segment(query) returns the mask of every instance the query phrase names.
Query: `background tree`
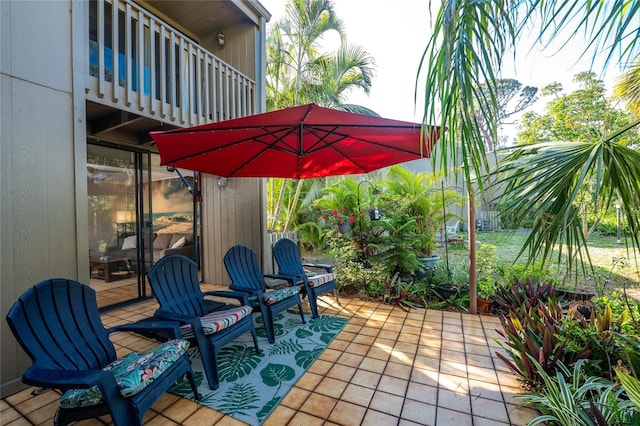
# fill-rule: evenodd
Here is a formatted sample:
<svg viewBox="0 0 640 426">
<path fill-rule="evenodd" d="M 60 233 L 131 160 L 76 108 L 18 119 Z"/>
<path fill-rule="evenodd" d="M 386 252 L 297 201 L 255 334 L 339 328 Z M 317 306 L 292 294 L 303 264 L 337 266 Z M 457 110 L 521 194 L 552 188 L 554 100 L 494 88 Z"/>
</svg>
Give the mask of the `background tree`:
<svg viewBox="0 0 640 426">
<path fill-rule="evenodd" d="M 492 133 L 492 128 L 480 111 L 476 111 L 476 118 L 482 134 L 484 142 L 484 149 L 488 152 L 492 152 L 501 147 L 499 137 L 497 132 L 502 125 L 514 123 L 509 121 L 514 115 L 523 111 L 532 105 L 538 100 L 537 96 L 538 88 L 531 86 L 522 87 L 522 83 L 514 79 L 500 79 L 496 85 L 497 90 L 495 99 L 497 110 L 494 115 L 498 120 L 497 126 L 494 127 L 497 133 Z"/>
<path fill-rule="evenodd" d="M 431 36 L 425 49 L 418 76 L 424 76 L 425 123 L 438 124 L 448 129 L 441 138 L 439 145 L 443 151 L 439 165 L 464 165 L 466 182 L 471 182 L 472 171 L 478 178 L 491 172 L 484 147 L 484 138 L 477 118 L 482 115 L 488 124 L 490 134 L 495 134 L 499 122 L 497 102 L 501 69 L 506 55 L 516 53 L 522 32 L 533 27 L 539 30 L 537 41 L 544 45 L 559 41 L 565 43 L 578 35 L 587 37 L 584 54 L 596 56 L 603 53 L 607 64 L 615 59 L 622 64 L 635 60 L 638 54 L 640 2 L 612 2 L 604 0 L 585 2 L 526 0 L 507 2 L 474 2 L 443 0 L 433 23 Z M 640 207 L 640 153 L 616 141 L 619 136 L 640 124 L 638 120 L 595 141 L 530 145 L 518 148 L 500 167 L 507 192 L 506 211 L 521 219 L 532 213 L 538 219 L 522 251 L 529 251 L 529 259 L 534 260 L 539 256 L 543 264 L 555 248 L 561 258 L 564 252 L 571 253 L 578 247 L 586 247 L 586 241 L 575 205 L 580 190 L 587 180 L 594 179 L 594 204 L 606 209 L 614 198 L 620 201 L 631 235 L 633 247 L 640 250 L 640 218 L 636 213 Z"/>
<path fill-rule="evenodd" d="M 562 94 L 562 86 L 557 82 L 543 89 L 544 93 L 555 96 L 547 105 L 544 115 L 531 112 L 524 115 L 521 124 L 521 131 L 518 135 L 519 145 L 532 145 L 546 142 L 551 143 L 565 142 L 584 143 L 586 147 L 598 143 L 615 129 L 625 128 L 633 121 L 632 114 L 615 108 L 606 96 L 606 89 L 603 82 L 592 72 L 582 72 L 575 75 L 574 82 L 579 83 L 579 88 L 568 94 Z M 586 240 L 595 230 L 607 211 L 607 206 L 602 204 L 594 191 L 598 188 L 597 175 L 597 168 L 583 171 L 584 175 L 579 186 L 574 186 L 575 194 L 574 204 L 571 211 L 578 215 L 582 226 L 582 233 Z M 640 139 L 636 132 L 626 132 L 611 139 L 611 143 L 623 145 L 637 144 Z M 569 160 L 570 145 L 565 145 L 563 158 Z M 579 252 L 574 249 L 571 262 Z M 587 227 L 591 220 L 591 228 Z M 560 149 L 552 151 L 559 153 Z"/>
<path fill-rule="evenodd" d="M 570 142 L 596 142 L 601 140 L 614 130 L 628 126 L 634 119 L 630 113 L 614 107 L 611 102 L 606 96 L 606 89 L 602 80 L 598 79 L 594 72 L 582 72 L 574 75 L 574 82 L 579 83 L 579 88 L 571 93 L 562 95 L 562 87 L 559 83 L 555 83 L 542 89 L 544 93 L 552 94 L 557 97 L 548 103 L 544 115 L 529 111 L 523 115 L 518 136 L 518 143 L 524 145 L 543 142 L 565 141 Z M 618 136 L 613 140 L 626 145 L 637 143 L 639 139 L 637 133 L 628 132 Z"/>
</svg>

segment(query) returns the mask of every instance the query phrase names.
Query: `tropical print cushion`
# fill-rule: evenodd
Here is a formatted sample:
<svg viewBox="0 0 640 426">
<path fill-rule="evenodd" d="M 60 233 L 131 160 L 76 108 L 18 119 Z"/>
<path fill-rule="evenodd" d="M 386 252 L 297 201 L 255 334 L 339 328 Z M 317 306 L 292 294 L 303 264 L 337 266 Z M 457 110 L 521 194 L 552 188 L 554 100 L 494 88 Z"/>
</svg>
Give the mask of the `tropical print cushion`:
<svg viewBox="0 0 640 426">
<path fill-rule="evenodd" d="M 289 287 L 277 290 L 264 293 L 264 301 L 269 305 L 273 304 L 282 300 L 284 300 L 296 295 L 300 292 L 300 288 L 296 286 L 292 286 L 294 287 Z"/>
<path fill-rule="evenodd" d="M 103 368 L 104 371 L 112 371 L 114 375 L 119 389 L 122 396 L 129 397 L 138 393 L 144 389 L 185 353 L 190 344 L 186 340 L 177 339 L 166 342 L 143 353 L 131 353 L 115 361 Z M 63 394 L 60 401 L 60 406 L 64 408 L 73 408 L 93 406 L 104 402 L 103 396 L 98 386 L 85 389 L 71 389 Z"/>
<path fill-rule="evenodd" d="M 335 280 L 335 276 L 334 273 L 325 273 L 323 274 L 319 274 L 307 277 L 309 284 L 310 287 L 317 287 Z"/>
<path fill-rule="evenodd" d="M 215 311 L 200 318 L 203 328 L 204 334 L 213 334 L 225 329 L 236 323 L 245 317 L 251 314 L 252 310 L 251 306 L 242 306 L 240 307 L 227 310 Z M 187 324 L 180 327 L 183 337 L 188 339 L 195 337 L 195 335 L 190 324 Z"/>
</svg>

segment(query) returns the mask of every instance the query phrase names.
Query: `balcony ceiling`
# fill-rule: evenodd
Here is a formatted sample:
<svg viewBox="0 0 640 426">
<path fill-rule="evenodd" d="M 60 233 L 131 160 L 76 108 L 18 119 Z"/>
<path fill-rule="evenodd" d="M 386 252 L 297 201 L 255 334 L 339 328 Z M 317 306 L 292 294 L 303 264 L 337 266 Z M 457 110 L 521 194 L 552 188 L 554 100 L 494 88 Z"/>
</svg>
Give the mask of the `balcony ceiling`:
<svg viewBox="0 0 640 426">
<path fill-rule="evenodd" d="M 192 0 L 188 1 L 180 0 L 149 0 L 144 3 L 165 15 L 165 17 L 174 22 L 190 33 L 199 38 L 207 37 L 214 33 L 219 29 L 224 30 L 244 22 L 250 22 L 250 19 L 240 11 L 233 1 L 207 0 Z"/>
</svg>

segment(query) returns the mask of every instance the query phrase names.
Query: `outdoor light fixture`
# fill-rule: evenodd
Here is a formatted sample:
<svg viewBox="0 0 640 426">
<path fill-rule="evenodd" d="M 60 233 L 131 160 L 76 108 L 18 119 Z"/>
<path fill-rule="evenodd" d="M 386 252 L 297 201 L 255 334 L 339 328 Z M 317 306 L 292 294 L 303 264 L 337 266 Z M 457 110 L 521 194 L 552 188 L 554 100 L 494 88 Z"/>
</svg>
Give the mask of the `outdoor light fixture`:
<svg viewBox="0 0 640 426">
<path fill-rule="evenodd" d="M 216 37 L 217 42 L 219 46 L 223 47 L 225 44 L 225 34 L 220 31 L 222 30 L 217 30 Z"/>
<path fill-rule="evenodd" d="M 226 188 L 228 184 L 228 178 L 222 177 L 218 177 L 217 180 L 217 186 L 221 189 Z"/>
</svg>

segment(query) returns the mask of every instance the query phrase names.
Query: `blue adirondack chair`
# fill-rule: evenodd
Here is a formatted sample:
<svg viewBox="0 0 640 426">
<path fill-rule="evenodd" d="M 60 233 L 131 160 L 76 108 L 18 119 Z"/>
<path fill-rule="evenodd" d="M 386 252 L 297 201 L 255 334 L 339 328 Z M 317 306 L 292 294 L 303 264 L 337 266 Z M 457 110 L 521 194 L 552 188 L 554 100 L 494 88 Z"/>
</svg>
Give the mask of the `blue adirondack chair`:
<svg viewBox="0 0 640 426">
<path fill-rule="evenodd" d="M 332 267 L 332 265 L 308 263 L 303 263 L 300 258 L 297 244 L 293 241 L 287 238 L 283 238 L 276 242 L 273 248 L 273 253 L 279 268 L 278 275 L 294 279 L 297 284 L 303 284 L 308 296 L 313 318 L 318 317 L 317 298 L 320 294 L 333 290 L 337 301 L 339 304 L 339 298 Z M 322 270 L 322 273 L 315 273 L 304 268 L 312 268 Z"/>
<path fill-rule="evenodd" d="M 174 254 L 163 257 L 149 270 L 148 277 L 154 296 L 158 300 L 160 307 L 155 313 L 156 318 L 181 322 L 182 337 L 195 342 L 200 350 L 209 386 L 213 391 L 219 387 L 219 378 L 217 364 L 218 353 L 222 347 L 247 331 L 252 334 L 256 352 L 260 353 L 255 329 L 251 315 L 252 310 L 245 293 L 226 291 L 212 291 L 202 292 L 197 273 L 197 264 L 186 256 Z M 224 309 L 211 311 L 204 296 L 215 296 L 236 299 L 242 306 L 232 305 Z"/>
<path fill-rule="evenodd" d="M 255 308 L 260 308 L 268 340 L 271 344 L 275 342 L 275 336 L 273 320 L 274 315 L 295 305 L 299 307 L 302 324 L 305 322 L 298 286 L 294 285 L 277 290 L 267 291 L 264 277 L 283 278 L 277 275 L 261 275 L 256 252 L 252 249 L 243 245 L 237 245 L 228 250 L 224 257 L 224 263 L 227 271 L 232 281 L 230 288 L 235 291 L 246 293 L 250 296 L 249 302 Z"/>
<path fill-rule="evenodd" d="M 22 381 L 28 385 L 58 389 L 64 392 L 54 419 L 55 425 L 64 425 L 81 420 L 110 414 L 115 426 L 140 425 L 146 411 L 175 381 L 186 374 L 197 400 L 198 396 L 189 359 L 186 353 L 188 342 L 184 340 L 171 340 L 142 354 L 132 353 L 117 360 L 115 348 L 108 337 L 110 333 L 118 331 L 148 331 L 150 327 L 160 332 L 175 336 L 179 333 L 178 324 L 164 322 L 129 324 L 105 329 L 100 318 L 94 290 L 76 281 L 58 278 L 40 282 L 26 291 L 12 307 L 7 315 L 9 327 L 19 343 L 34 363 L 23 374 Z M 155 369 L 156 373 L 149 376 L 147 372 Z"/>
</svg>

